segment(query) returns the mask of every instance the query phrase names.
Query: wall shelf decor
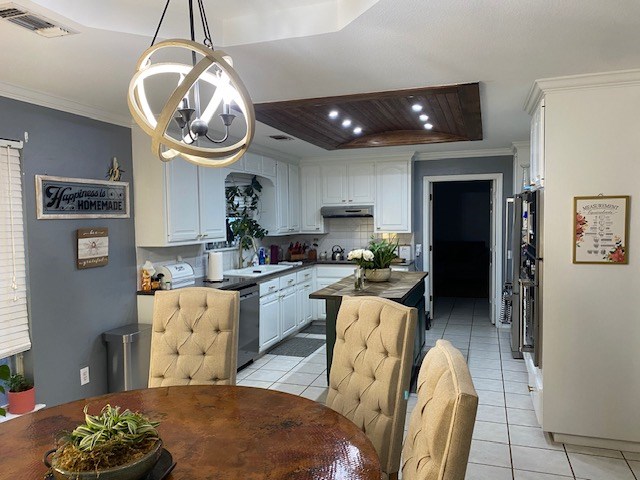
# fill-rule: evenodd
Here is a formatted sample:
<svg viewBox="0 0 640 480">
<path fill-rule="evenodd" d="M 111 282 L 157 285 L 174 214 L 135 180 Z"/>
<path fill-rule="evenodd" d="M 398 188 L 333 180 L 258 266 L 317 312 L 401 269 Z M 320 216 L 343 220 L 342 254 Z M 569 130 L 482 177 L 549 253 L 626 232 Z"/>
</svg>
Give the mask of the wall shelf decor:
<svg viewBox="0 0 640 480">
<path fill-rule="evenodd" d="M 574 197 L 574 210 L 573 214 L 574 224 L 573 264 L 628 264 L 628 239 L 629 219 L 628 215 L 630 196 L 601 196 L 586 196 Z"/>
<path fill-rule="evenodd" d="M 37 219 L 67 219 L 130 218 L 129 193 L 129 183 L 99 180 L 36 175 L 36 195 Z"/>
<path fill-rule="evenodd" d="M 82 228 L 77 230 L 77 269 L 84 269 L 98 267 L 107 265 L 108 261 L 108 228 Z"/>
</svg>

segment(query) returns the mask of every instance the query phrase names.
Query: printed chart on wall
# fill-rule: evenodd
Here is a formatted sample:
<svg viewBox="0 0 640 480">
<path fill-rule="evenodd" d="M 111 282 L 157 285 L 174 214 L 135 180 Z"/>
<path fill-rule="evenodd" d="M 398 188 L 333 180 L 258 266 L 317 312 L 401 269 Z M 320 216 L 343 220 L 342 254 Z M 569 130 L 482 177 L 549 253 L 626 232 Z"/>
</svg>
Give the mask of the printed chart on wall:
<svg viewBox="0 0 640 480">
<path fill-rule="evenodd" d="M 108 264 L 108 228 L 82 228 L 77 230 L 78 253 L 77 258 L 77 269 L 83 269 L 104 266 Z"/>
<path fill-rule="evenodd" d="M 628 264 L 628 231 L 629 219 L 628 214 L 630 196 L 586 196 L 584 197 L 574 197 L 574 228 L 575 236 L 573 252 L 573 263 L 602 264 Z"/>
</svg>

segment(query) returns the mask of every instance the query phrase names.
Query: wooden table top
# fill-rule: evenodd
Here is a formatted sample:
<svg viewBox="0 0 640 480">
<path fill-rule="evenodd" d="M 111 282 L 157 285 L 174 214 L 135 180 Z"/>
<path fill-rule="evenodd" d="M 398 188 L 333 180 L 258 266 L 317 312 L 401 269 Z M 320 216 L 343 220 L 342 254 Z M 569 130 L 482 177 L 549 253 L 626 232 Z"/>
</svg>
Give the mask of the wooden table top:
<svg viewBox="0 0 640 480">
<path fill-rule="evenodd" d="M 375 296 L 389 299 L 402 303 L 416 287 L 418 287 L 423 280 L 427 276 L 427 272 L 408 272 L 392 271 L 389 281 L 385 282 L 365 282 L 364 290 L 356 291 L 354 287 L 354 276 L 352 275 L 344 278 L 335 283 L 313 293 L 308 296 L 313 299 L 330 299 L 345 296 Z"/>
<path fill-rule="evenodd" d="M 159 433 L 177 465 L 168 479 L 241 479 L 245 480 L 262 479 L 380 479 L 380 463 L 374 448 L 364 433 L 345 417 L 319 403 L 286 393 L 258 388 L 223 386 L 181 386 L 137 390 L 89 398 L 38 411 L 0 424 L 0 451 L 2 455 L 2 478 L 43 479 L 46 469 L 42 463 L 42 455 L 54 446 L 54 438 L 61 430 L 71 430 L 83 421 L 83 406 L 89 404 L 89 413 L 96 414 L 108 403 L 143 413 L 151 419 L 160 421 Z"/>
</svg>

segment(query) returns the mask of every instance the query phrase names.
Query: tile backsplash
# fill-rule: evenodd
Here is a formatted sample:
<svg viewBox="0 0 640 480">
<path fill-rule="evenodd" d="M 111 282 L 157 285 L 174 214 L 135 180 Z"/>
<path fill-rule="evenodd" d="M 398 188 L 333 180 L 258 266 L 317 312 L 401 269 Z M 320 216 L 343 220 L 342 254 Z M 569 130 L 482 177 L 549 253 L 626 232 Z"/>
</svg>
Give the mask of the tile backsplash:
<svg viewBox="0 0 640 480">
<path fill-rule="evenodd" d="M 319 255 L 325 250 L 330 258 L 333 245 L 338 245 L 345 249 L 345 254 L 354 249 L 366 247 L 374 233 L 374 224 L 372 218 L 329 218 L 325 220 L 325 230 L 328 232 L 324 234 L 301 234 L 282 237 L 265 237 L 262 242 L 264 245 L 277 244 L 286 250 L 290 243 L 295 243 L 296 241 L 305 242 L 312 246 L 314 242 L 318 244 L 317 250 Z M 397 237 L 400 244 L 413 244 L 413 234 L 377 234 L 376 237 L 387 238 L 392 237 Z"/>
</svg>

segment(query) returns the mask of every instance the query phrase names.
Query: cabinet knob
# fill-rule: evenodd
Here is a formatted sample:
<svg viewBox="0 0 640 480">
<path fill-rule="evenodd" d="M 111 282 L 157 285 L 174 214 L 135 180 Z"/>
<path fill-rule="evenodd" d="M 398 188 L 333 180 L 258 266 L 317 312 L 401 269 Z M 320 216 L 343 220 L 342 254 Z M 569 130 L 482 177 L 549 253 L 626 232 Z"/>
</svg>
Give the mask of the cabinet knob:
<svg viewBox="0 0 640 480">
<path fill-rule="evenodd" d="M 344 198 L 342 201 L 343 203 L 347 201 L 345 200 Z"/>
<path fill-rule="evenodd" d="M 208 236 L 208 234 L 202 234 L 201 237 L 204 238 Z"/>
<path fill-rule="evenodd" d="M 321 229 L 318 227 L 316 227 L 315 230 L 318 231 Z"/>
<path fill-rule="evenodd" d="M 349 198 L 348 202 L 352 202 L 354 200 L 350 199 Z"/>
<path fill-rule="evenodd" d="M 376 228 L 379 230 L 382 228 L 379 226 Z"/>
</svg>

